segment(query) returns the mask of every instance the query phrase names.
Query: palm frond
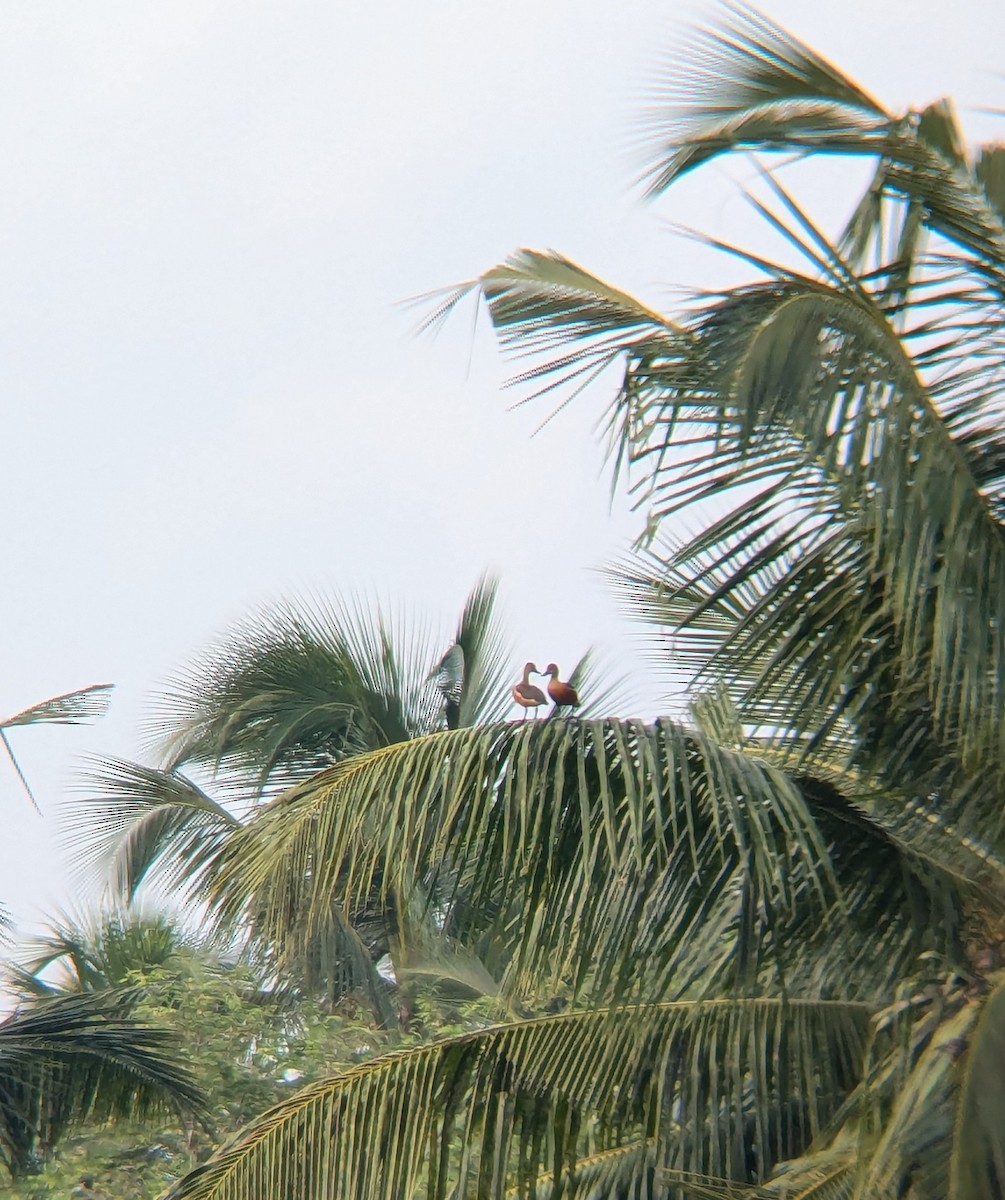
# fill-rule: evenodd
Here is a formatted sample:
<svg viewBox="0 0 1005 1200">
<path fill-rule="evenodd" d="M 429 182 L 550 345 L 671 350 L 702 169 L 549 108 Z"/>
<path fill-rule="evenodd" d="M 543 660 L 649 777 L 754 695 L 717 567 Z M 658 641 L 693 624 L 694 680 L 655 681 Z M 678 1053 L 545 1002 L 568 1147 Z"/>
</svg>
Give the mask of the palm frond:
<svg viewBox="0 0 1005 1200">
<path fill-rule="evenodd" d="M 95 685 L 45 700 L 15 714 L 0 723 L 0 741 L 24 789 L 36 811 L 42 812 L 26 777 L 14 753 L 7 734 L 10 729 L 23 726 L 42 724 L 77 725 L 105 715 L 114 685 Z"/>
<path fill-rule="evenodd" d="M 20 947 L 18 958 L 21 977 L 36 980 L 55 965 L 62 969 L 61 977 L 37 994 L 57 992 L 94 992 L 129 985 L 133 973 L 164 965 L 181 952 L 193 949 L 198 943 L 193 934 L 183 929 L 178 922 L 161 913 L 148 914 L 136 912 L 114 904 L 98 912 L 73 915 L 64 913 L 51 920 L 46 931 L 30 938 Z"/>
<path fill-rule="evenodd" d="M 950 1075 L 961 1076 L 954 1128 L 948 1195 L 955 1200 L 991 1200 L 1005 1192 L 1005 1140 L 1000 1115 L 1005 1109 L 1005 983 L 1000 982 L 985 1004 L 975 1025 L 954 1036 L 966 1039 L 965 1044 L 952 1043 L 948 1036 L 941 1040 L 940 1049 L 951 1060 Z M 955 1062 L 962 1054 L 962 1065 Z"/>
<path fill-rule="evenodd" d="M 821 530 L 815 547 L 802 539 L 802 528 L 785 513 L 775 522 L 770 511 L 744 533 L 731 515 L 709 527 L 699 548 L 666 544 L 636 554 L 611 573 L 616 586 L 628 602 L 628 612 L 660 630 L 653 644 L 654 656 L 681 689 L 707 696 L 721 686 L 738 715 L 744 737 L 796 750 L 810 770 L 814 762 L 852 764 L 883 775 L 893 789 L 901 789 L 907 771 L 923 794 L 938 789 L 942 805 L 959 812 L 998 806 L 993 782 L 974 792 L 973 782 L 962 788 L 955 740 L 938 737 L 924 680 L 905 678 L 898 662 L 898 635 L 895 622 L 882 601 L 881 581 L 863 549 L 850 542 L 845 528 L 837 523 L 825 534 Z"/>
<path fill-rule="evenodd" d="M 6 730 L 18 726 L 41 724 L 75 725 L 87 722 L 103 715 L 107 710 L 114 684 L 93 685 L 77 691 L 57 696 L 38 703 L 0 722 L 0 727 Z"/>
<path fill-rule="evenodd" d="M 302 1092 L 264 1114 L 213 1159 L 174 1186 L 171 1199 L 229 1200 L 250 1195 L 309 1198 L 351 1192 L 367 1200 L 413 1194 L 500 1197 L 515 1184 L 532 1185 L 545 1169 L 556 1179 L 576 1170 L 588 1123 L 595 1147 L 608 1150 L 652 1136 L 656 1166 L 743 1182 L 765 1178 L 776 1160 L 795 1153 L 823 1128 L 857 1080 L 870 1019 L 866 1007 L 832 1002 L 724 1001 L 649 1005 L 614 1011 L 575 1012 L 507 1025 L 379 1058 Z M 304 1155 L 302 1137 L 309 1130 L 312 1154 Z"/>
<path fill-rule="evenodd" d="M 841 994 L 876 994 L 911 964 L 929 938 L 955 962 L 962 914 L 976 890 L 996 895 L 1003 872 L 993 855 L 917 815 L 912 834 L 898 826 L 899 812 L 869 806 L 866 787 L 849 796 L 825 781 L 795 778 L 750 754 L 731 751 L 673 724 L 557 719 L 446 732 L 384 750 L 333 768 L 273 803 L 228 842 L 212 899 L 229 921 L 250 908 L 265 940 L 277 943 L 310 930 L 334 898 L 350 917 L 392 895 L 399 909 L 417 889 L 445 932 L 478 953 L 507 995 L 515 997 L 669 995 L 733 986 L 755 988 L 782 977 L 790 988 L 832 986 Z"/>
<path fill-rule="evenodd" d="M 77 785 L 76 794 L 63 805 L 62 825 L 65 842 L 88 874 L 110 882 L 115 892 L 128 903 L 153 873 L 160 883 L 197 897 L 205 888 L 223 844 L 240 823 L 239 819 L 178 771 L 161 770 L 110 757 L 93 760 Z"/>
<path fill-rule="evenodd" d="M 844 236 L 860 261 L 871 238 L 882 240 L 884 195 L 907 202 L 899 221 L 901 231 L 921 213 L 926 226 L 990 263 L 1002 283 L 1000 265 L 1005 245 L 1000 207 L 968 163 L 951 105 L 943 99 L 916 114 L 894 115 L 805 43 L 744 4 L 725 4 L 726 15 L 717 28 L 697 29 L 668 62 L 667 78 L 645 123 L 651 149 L 646 181 L 650 195 L 666 191 L 679 177 L 721 154 L 738 151 L 764 151 L 865 156 L 879 159 L 874 177 Z"/>
<path fill-rule="evenodd" d="M 510 706 L 508 679 L 511 655 L 503 637 L 495 610 L 498 591 L 498 581 L 489 575 L 480 579 L 467 598 L 455 635 L 455 645 L 461 648 L 464 656 L 464 677 L 460 700 L 458 720 L 461 726 L 501 720 Z"/>
<path fill-rule="evenodd" d="M 168 770 L 189 763 L 216 769 L 224 766 L 239 786 L 261 792 L 268 786 L 284 786 L 338 759 L 375 746 L 404 739 L 429 726 L 433 701 L 422 682 L 421 653 L 405 634 L 394 639 L 381 614 L 364 613 L 362 607 L 319 600 L 312 604 L 283 604 L 247 620 L 176 679 L 160 699 L 149 729 L 162 748 Z M 408 669 L 403 669 L 402 655 L 409 659 Z"/>
<path fill-rule="evenodd" d="M 0 1023 L 0 1160 L 13 1176 L 23 1172 L 36 1154 L 46 1155 L 66 1130 L 86 1118 L 106 1120 L 116 1116 L 137 1116 L 167 1110 L 201 1113 L 204 1101 L 187 1071 L 176 1061 L 170 1033 L 143 1025 L 130 1014 L 136 997 L 132 992 L 110 991 L 99 993 L 61 996 L 34 1003 Z"/>
<path fill-rule="evenodd" d="M 778 25 L 744 5 L 730 3 L 718 28 L 697 29 L 666 62 L 665 81 L 656 91 L 656 100 L 646 123 L 655 151 L 648 182 L 650 193 L 662 192 L 682 175 L 721 153 L 739 149 L 799 149 L 829 151 L 877 152 L 890 131 L 892 119 L 876 100 L 821 56 Z"/>
<path fill-rule="evenodd" d="M 989 203 L 1001 220 L 1005 223 L 1005 144 L 987 144 L 980 148 L 974 164 L 974 174 L 983 189 Z"/>
</svg>

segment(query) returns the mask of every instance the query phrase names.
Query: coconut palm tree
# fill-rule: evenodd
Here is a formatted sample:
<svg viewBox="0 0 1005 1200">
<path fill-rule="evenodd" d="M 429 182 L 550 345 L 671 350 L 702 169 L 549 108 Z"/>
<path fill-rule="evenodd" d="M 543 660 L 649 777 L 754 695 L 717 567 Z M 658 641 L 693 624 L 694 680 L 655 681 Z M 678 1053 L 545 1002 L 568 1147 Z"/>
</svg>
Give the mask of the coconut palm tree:
<svg viewBox="0 0 1005 1200">
<path fill-rule="evenodd" d="M 199 934 L 184 929 L 177 920 L 164 913 L 147 913 L 114 905 L 96 913 L 64 914 L 52 919 L 44 931 L 19 943 L 16 961 L 7 968 L 11 983 L 25 1001 L 72 993 L 97 992 L 134 985 L 138 974 L 162 968 L 181 958 L 212 959 L 215 947 Z"/>
<path fill-rule="evenodd" d="M 619 466 L 634 471 L 650 514 L 648 548 L 618 572 L 619 587 L 672 644 L 695 689 L 692 723 L 556 719 L 535 727 L 493 724 L 445 731 L 345 758 L 273 799 L 224 846 L 210 894 L 226 910 L 255 894 L 261 923 L 280 944 L 297 920 L 320 923 L 334 900 L 347 913 L 377 892 L 432 910 L 437 925 L 489 965 L 513 1016 L 497 1026 L 365 1063 L 272 1109 L 170 1193 L 183 1198 L 462 1195 L 671 1196 L 999 1197 L 1005 1190 L 1005 1136 L 999 1119 L 1005 1048 L 1003 777 L 1005 773 L 1005 453 L 997 407 L 1002 391 L 1005 260 L 995 149 L 967 156 L 944 104 L 918 114 L 890 114 L 808 47 L 748 10 L 730 6 L 721 25 L 685 45 L 686 85 L 667 92 L 650 178 L 656 194 L 709 158 L 732 149 L 867 155 L 874 183 L 848 230 L 829 239 L 773 175 L 761 211 L 799 255 L 794 265 L 739 252 L 760 278 L 665 315 L 557 254 L 524 251 L 443 300 L 434 319 L 472 290 L 482 294 L 505 346 L 536 357 L 520 376 L 538 389 L 573 387 L 618 362 L 624 377 L 610 413 Z M 669 540 L 670 519 L 684 512 L 701 530 L 681 545 Z"/>
<path fill-rule="evenodd" d="M 0 1022 L 0 1163 L 12 1177 L 24 1174 L 46 1159 L 68 1129 L 88 1120 L 101 1122 L 115 1117 L 136 1118 L 167 1111 L 199 1115 L 205 1102 L 187 1070 L 178 1064 L 170 1033 L 146 1025 L 133 1014 L 137 993 L 120 988 L 97 992 L 59 995 L 32 1003 Z"/>
<path fill-rule="evenodd" d="M 478 992 L 494 991 L 494 979 L 471 951 L 460 953 L 417 903 L 399 904 L 375 885 L 370 896 L 346 909 L 332 897 L 323 915 L 306 924 L 289 905 L 286 935 L 280 940 L 264 915 L 275 915 L 271 898 L 237 885 L 225 899 L 217 885 L 228 844 L 264 816 L 269 801 L 315 775 L 323 767 L 426 735 L 438 729 L 498 721 L 510 706 L 511 665 L 495 617 L 497 582 L 484 577 L 468 597 L 449 648 L 360 604 L 318 601 L 273 607 L 241 625 L 170 684 L 160 699 L 150 731 L 161 757 L 158 767 L 107 759 L 95 764 L 69 814 L 70 835 L 83 861 L 110 875 L 116 893 L 129 902 L 147 881 L 210 904 L 208 914 L 255 952 L 267 976 L 335 999 L 352 990 L 364 994 L 380 1022 L 393 1025 L 399 1017 L 377 963 L 389 954 L 399 984 L 408 975 L 447 977 Z M 612 688 L 595 687 L 592 702 L 603 705 Z M 591 669 L 588 655 L 576 669 L 586 679 Z"/>
</svg>

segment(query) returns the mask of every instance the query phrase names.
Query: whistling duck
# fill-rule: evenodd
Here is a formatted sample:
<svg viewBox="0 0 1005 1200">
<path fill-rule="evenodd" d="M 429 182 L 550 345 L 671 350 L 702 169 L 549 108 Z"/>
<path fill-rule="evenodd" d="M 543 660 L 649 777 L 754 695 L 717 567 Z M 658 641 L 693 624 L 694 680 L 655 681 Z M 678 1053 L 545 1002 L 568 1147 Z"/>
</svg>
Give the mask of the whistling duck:
<svg viewBox="0 0 1005 1200">
<path fill-rule="evenodd" d="M 524 668 L 522 680 L 513 686 L 511 693 L 513 700 L 525 710 L 536 709 L 547 702 L 547 698 L 542 690 L 529 682 L 529 675 L 534 674 L 540 674 L 534 662 L 527 662 Z"/>
<path fill-rule="evenodd" d="M 567 682 L 560 680 L 559 675 L 559 669 L 556 664 L 550 663 L 542 674 L 549 677 L 547 692 L 556 707 L 566 706 L 572 708 L 578 707 L 580 703 L 577 691 Z"/>
</svg>

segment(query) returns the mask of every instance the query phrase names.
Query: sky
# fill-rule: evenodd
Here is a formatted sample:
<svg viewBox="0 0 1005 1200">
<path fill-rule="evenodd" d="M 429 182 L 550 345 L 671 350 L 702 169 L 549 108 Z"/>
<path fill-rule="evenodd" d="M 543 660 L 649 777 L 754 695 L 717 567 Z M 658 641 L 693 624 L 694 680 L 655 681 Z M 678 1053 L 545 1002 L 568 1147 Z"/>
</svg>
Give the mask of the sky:
<svg viewBox="0 0 1005 1200">
<path fill-rule="evenodd" d="M 634 677 L 638 716 L 675 707 L 599 569 L 623 554 L 641 526 L 623 495 L 611 500 L 596 426 L 609 392 L 585 395 L 535 435 L 550 403 L 520 406 L 486 320 L 464 309 L 435 338 L 418 336 L 408 298 L 476 276 L 520 246 L 556 249 L 656 305 L 672 304 L 675 288 L 723 282 L 723 264 L 669 230 L 678 221 L 760 247 L 764 236 L 740 191 L 755 175 L 750 163 L 707 167 L 655 205 L 640 200 L 636 133 L 661 62 L 689 21 L 708 19 L 712 5 L 634 0 L 511 0 L 506 4 L 389 0 L 151 0 L 71 4 L 21 0 L 0 7 L 0 510 L 5 514 L 0 711 L 11 713 L 45 697 L 101 681 L 117 684 L 110 715 L 91 729 L 14 731 L 14 747 L 40 798 L 40 818 L 0 761 L 0 899 L 25 929 L 72 894 L 58 822 L 84 755 L 140 756 L 139 725 L 157 685 L 249 612 L 293 594 L 366 592 L 442 625 L 446 645 L 467 591 L 486 568 L 499 574 L 515 669 L 527 658 L 571 664 L 592 644 Z M 811 42 L 893 109 L 953 95 L 972 139 L 998 137 L 1002 121 L 977 110 L 1005 106 L 999 65 L 1005 22 L 1001 0 L 814 3 L 767 0 L 761 11 Z M 833 227 L 855 198 L 856 170 L 840 163 L 810 188 Z"/>
</svg>

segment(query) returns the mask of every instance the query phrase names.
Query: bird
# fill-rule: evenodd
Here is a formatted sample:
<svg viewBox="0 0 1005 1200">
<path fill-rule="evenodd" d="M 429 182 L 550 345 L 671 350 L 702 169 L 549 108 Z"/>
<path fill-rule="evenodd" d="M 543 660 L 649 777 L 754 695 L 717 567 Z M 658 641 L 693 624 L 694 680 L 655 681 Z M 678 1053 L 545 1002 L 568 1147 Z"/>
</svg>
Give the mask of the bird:
<svg viewBox="0 0 1005 1200">
<path fill-rule="evenodd" d="M 430 673 L 427 680 L 434 680 L 435 685 L 444 698 L 447 729 L 458 729 L 460 716 L 460 704 L 464 689 L 465 659 L 463 647 L 458 643 L 454 643 Z"/>
<path fill-rule="evenodd" d="M 570 683 L 563 681 L 559 678 L 559 667 L 555 664 L 550 662 L 543 673 L 550 678 L 547 687 L 548 694 L 556 708 L 563 707 L 576 708 L 581 704 L 577 691 Z"/>
<path fill-rule="evenodd" d="M 547 702 L 547 698 L 542 690 L 529 682 L 529 675 L 534 674 L 540 674 L 534 662 L 527 662 L 524 668 L 522 680 L 513 686 L 511 693 L 513 700 L 525 710 L 536 709 Z"/>
</svg>

